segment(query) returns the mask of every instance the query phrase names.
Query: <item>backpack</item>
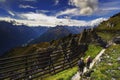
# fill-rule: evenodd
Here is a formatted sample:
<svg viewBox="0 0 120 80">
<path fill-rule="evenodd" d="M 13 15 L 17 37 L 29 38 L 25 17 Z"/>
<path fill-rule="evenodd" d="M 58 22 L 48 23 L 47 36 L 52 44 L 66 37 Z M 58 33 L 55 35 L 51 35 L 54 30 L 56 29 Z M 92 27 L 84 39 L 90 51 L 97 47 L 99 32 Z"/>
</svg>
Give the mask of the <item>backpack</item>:
<svg viewBox="0 0 120 80">
<path fill-rule="evenodd" d="M 91 57 L 90 59 L 89 57 L 87 60 L 87 63 L 91 63 L 92 61 Z"/>
<path fill-rule="evenodd" d="M 78 66 L 82 65 L 81 64 L 81 60 L 78 61 Z"/>
<path fill-rule="evenodd" d="M 84 62 L 81 60 L 78 61 L 78 66 L 81 67 L 85 66 L 84 65 Z"/>
</svg>

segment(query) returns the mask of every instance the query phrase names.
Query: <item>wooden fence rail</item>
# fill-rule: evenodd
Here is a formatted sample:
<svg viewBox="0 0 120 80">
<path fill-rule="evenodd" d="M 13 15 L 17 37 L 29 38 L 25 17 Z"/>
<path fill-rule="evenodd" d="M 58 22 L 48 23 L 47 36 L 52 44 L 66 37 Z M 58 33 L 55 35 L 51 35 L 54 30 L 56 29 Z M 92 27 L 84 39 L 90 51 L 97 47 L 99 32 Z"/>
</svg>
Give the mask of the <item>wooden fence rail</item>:
<svg viewBox="0 0 120 80">
<path fill-rule="evenodd" d="M 40 52 L 32 54 L 24 55 L 20 56 L 12 57 L 1 59 L 0 60 L 0 80 L 31 80 L 35 78 L 38 78 L 38 76 L 41 80 L 44 76 L 48 75 L 52 75 L 68 68 L 71 68 L 77 64 L 77 62 L 81 55 L 80 53 L 77 53 L 78 48 L 75 48 L 74 52 L 69 48 L 66 50 L 51 50 L 44 52 L 40 53 Z"/>
</svg>

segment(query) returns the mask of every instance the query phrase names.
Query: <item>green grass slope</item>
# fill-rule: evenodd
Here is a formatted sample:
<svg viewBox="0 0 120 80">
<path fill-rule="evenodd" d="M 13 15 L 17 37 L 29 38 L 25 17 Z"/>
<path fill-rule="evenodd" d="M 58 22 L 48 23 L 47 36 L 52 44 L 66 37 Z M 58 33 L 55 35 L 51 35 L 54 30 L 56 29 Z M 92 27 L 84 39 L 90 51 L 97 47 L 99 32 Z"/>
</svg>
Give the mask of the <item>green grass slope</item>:
<svg viewBox="0 0 120 80">
<path fill-rule="evenodd" d="M 76 74 L 77 70 L 78 72 L 78 68 L 76 65 L 75 67 L 62 71 L 59 73 L 45 78 L 42 80 L 70 80 L 73 75 Z M 103 48 L 99 46 L 94 44 L 90 44 L 88 47 L 88 49 L 85 53 L 84 58 L 85 60 L 88 56 L 89 54 L 92 58 L 96 58 L 95 57 L 102 49 Z M 39 78 L 38 77 L 38 79 L 39 79 Z"/>
<path fill-rule="evenodd" d="M 105 31 L 103 30 L 108 31 L 116 31 L 120 30 L 120 13 L 117 14 L 111 17 L 106 21 L 103 21 L 97 28 L 97 30 L 101 31 Z"/>
<path fill-rule="evenodd" d="M 23 55 L 29 54 L 33 54 L 39 51 L 44 51 L 44 48 L 46 48 L 50 46 L 50 43 L 48 42 L 44 42 L 42 43 L 31 45 L 29 45 L 25 47 L 20 47 L 14 48 L 7 52 L 2 56 L 1 55 L 2 58 L 7 57 L 11 57 Z"/>
<path fill-rule="evenodd" d="M 102 61 L 96 65 L 95 65 L 94 69 L 95 71 L 96 72 L 92 73 L 91 78 L 91 80 L 120 80 L 120 61 L 117 59 L 120 59 L 120 45 L 112 45 L 112 46 L 108 48 L 105 52 L 105 53 L 102 57 Z"/>
<path fill-rule="evenodd" d="M 112 40 L 114 37 L 119 36 L 120 36 L 120 13 L 117 14 L 111 17 L 106 21 L 102 22 L 95 30 L 99 36 L 105 40 L 106 41 Z"/>
<path fill-rule="evenodd" d="M 101 61 L 97 64 L 95 65 L 93 69 L 94 69 L 94 71 L 91 76 L 91 79 L 89 80 L 120 80 L 120 61 L 117 59 L 120 59 L 120 46 L 119 44 L 117 45 L 113 45 L 108 48 L 107 49 L 101 58 Z M 108 20 L 103 22 L 95 29 L 97 34 L 104 40 L 108 42 L 111 40 L 113 40 L 115 37 L 120 36 L 120 13 L 117 14 L 113 16 L 109 19 Z"/>
</svg>

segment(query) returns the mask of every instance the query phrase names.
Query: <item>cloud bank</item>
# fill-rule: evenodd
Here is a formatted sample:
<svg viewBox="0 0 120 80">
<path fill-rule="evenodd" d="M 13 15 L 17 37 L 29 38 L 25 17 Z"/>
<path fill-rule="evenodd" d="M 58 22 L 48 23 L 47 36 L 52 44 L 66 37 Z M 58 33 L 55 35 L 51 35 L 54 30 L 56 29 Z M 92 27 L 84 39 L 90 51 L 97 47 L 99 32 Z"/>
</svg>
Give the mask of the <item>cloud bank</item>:
<svg viewBox="0 0 120 80">
<path fill-rule="evenodd" d="M 98 8 L 98 0 L 69 0 L 69 3 L 68 4 L 75 7 L 76 8 L 71 9 L 67 9 L 63 11 L 61 11 L 55 16 L 67 15 L 71 15 L 71 14 L 76 16 L 77 15 L 90 15 L 94 13 Z"/>
<path fill-rule="evenodd" d="M 11 16 L 15 16 L 15 15 L 12 11 L 8 10 L 8 12 Z"/>
<path fill-rule="evenodd" d="M 39 8 L 37 7 L 32 6 L 32 3 L 31 5 L 27 4 L 26 5 L 20 4 L 17 6 L 20 8 L 31 8 L 35 10 L 34 12 L 29 12 L 31 11 L 25 12 L 17 12 L 6 9 L 6 11 L 14 18 L 6 17 L 1 17 L 0 20 L 10 21 L 13 20 L 17 22 L 18 23 L 14 23 L 17 25 L 21 25 L 22 24 L 30 26 L 49 26 L 53 27 L 57 25 L 61 25 L 74 26 L 92 26 L 97 25 L 101 22 L 107 19 L 105 18 L 101 18 L 103 17 L 93 20 L 89 21 L 81 20 L 70 19 L 70 17 L 74 17 L 74 16 L 78 17 L 83 16 L 91 16 L 93 14 L 94 16 L 96 11 L 98 13 L 99 10 L 99 14 L 102 15 L 101 13 L 105 13 L 106 12 L 115 10 L 119 10 L 120 8 L 116 7 L 113 6 L 114 7 L 106 7 L 106 5 L 109 6 L 111 6 L 111 4 L 113 4 L 113 3 L 112 3 L 108 4 L 108 3 L 100 5 L 98 9 L 98 0 L 68 0 L 68 3 L 66 3 L 70 6 L 72 6 L 72 8 L 68 7 L 69 8 L 65 8 L 67 9 L 63 11 L 61 10 L 53 12 L 55 14 L 50 14 L 50 15 L 48 14 L 52 12 L 53 11 L 47 10 L 39 10 Z M 53 6 L 55 5 L 57 6 L 60 2 L 60 0 L 54 0 L 55 4 L 54 2 Z M 37 0 L 21 0 L 27 2 L 29 1 L 30 2 L 37 2 Z M 59 16 L 61 16 L 65 18 L 59 18 Z M 65 17 L 66 15 L 68 17 Z M 1 0 L 4 1 L 6 0 Z M 115 2 L 114 5 L 115 4 L 116 4 Z M 3 19 L 4 18 L 6 19 Z"/>
<path fill-rule="evenodd" d="M 20 4 L 19 7 L 20 8 L 30 8 L 34 9 L 37 8 L 29 5 L 24 5 Z"/>
<path fill-rule="evenodd" d="M 2 20 L 10 22 L 12 20 L 14 20 L 16 22 L 15 25 L 22 25 L 23 24 L 29 26 L 42 26 L 55 27 L 56 25 L 60 25 L 75 26 L 80 26 L 78 27 L 83 26 L 93 26 L 97 25 L 101 22 L 107 19 L 105 18 L 99 18 L 94 20 L 88 21 L 81 20 L 77 20 L 66 18 L 61 18 L 61 19 L 54 16 L 48 16 L 44 14 L 39 13 L 29 12 L 30 13 L 25 13 L 19 14 L 19 17 L 22 19 L 7 18 L 9 17 L 0 18 L 0 20 Z"/>
<path fill-rule="evenodd" d="M 58 5 L 59 1 L 60 0 L 55 0 L 55 4 L 53 5 Z"/>
<path fill-rule="evenodd" d="M 97 11 L 98 4 L 98 0 L 70 0 L 69 5 L 72 5 L 76 7 L 80 10 L 79 13 L 79 14 L 84 15 L 88 15 L 92 14 L 96 9 Z"/>
</svg>

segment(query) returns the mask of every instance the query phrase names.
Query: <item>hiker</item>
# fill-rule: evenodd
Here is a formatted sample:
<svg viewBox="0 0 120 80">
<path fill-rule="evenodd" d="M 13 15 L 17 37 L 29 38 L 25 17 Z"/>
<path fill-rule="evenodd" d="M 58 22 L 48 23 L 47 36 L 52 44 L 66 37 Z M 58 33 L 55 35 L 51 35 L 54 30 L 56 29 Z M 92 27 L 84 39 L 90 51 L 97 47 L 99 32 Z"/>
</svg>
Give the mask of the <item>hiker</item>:
<svg viewBox="0 0 120 80">
<path fill-rule="evenodd" d="M 89 55 L 86 60 L 86 65 L 88 70 L 90 66 L 91 61 L 92 63 L 92 59 Z"/>
<path fill-rule="evenodd" d="M 79 72 L 80 70 L 80 76 L 83 75 L 83 72 L 85 65 L 83 58 L 81 58 L 78 62 Z"/>
</svg>

